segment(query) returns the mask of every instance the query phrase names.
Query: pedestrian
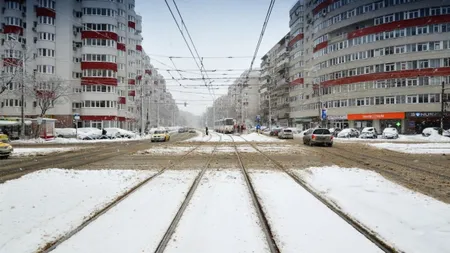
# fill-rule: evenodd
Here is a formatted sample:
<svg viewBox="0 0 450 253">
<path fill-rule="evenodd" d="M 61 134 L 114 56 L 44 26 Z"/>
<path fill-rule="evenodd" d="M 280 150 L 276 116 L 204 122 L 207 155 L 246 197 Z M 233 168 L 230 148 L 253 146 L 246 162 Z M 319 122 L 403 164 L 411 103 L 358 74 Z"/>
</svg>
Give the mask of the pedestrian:
<svg viewBox="0 0 450 253">
<path fill-rule="evenodd" d="M 102 132 L 102 136 L 106 136 L 107 132 L 103 127 Z"/>
<path fill-rule="evenodd" d="M 208 127 L 206 125 L 206 131 L 205 129 L 206 135 L 210 134 L 208 132 Z"/>
</svg>

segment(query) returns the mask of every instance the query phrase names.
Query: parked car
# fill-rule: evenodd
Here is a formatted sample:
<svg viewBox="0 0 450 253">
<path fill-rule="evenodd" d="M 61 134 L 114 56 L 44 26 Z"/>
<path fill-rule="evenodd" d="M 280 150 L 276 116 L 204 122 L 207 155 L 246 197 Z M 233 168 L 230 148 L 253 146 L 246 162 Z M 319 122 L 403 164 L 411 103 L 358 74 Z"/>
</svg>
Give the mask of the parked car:
<svg viewBox="0 0 450 253">
<path fill-rule="evenodd" d="M 151 137 L 151 142 L 165 142 L 170 140 L 170 137 L 167 130 L 155 130 Z"/>
<path fill-rule="evenodd" d="M 337 137 L 337 136 L 342 130 L 338 128 L 331 128 L 329 129 L 333 136 L 336 137 Z"/>
<path fill-rule="evenodd" d="M 385 139 L 397 139 L 399 136 L 399 134 L 396 128 L 388 127 L 383 130 L 382 137 Z"/>
<path fill-rule="evenodd" d="M 271 135 L 269 136 L 278 136 L 278 133 L 283 129 L 279 128 L 275 128 L 271 130 L 269 134 Z"/>
<path fill-rule="evenodd" d="M 339 138 L 358 138 L 360 134 L 358 130 L 353 128 L 346 128 L 339 132 L 340 133 L 336 136 Z"/>
<path fill-rule="evenodd" d="M 422 134 L 423 136 L 428 137 L 432 135 L 438 135 L 439 133 L 439 127 L 428 127 L 424 129 L 423 128 Z"/>
<path fill-rule="evenodd" d="M 0 159 L 5 159 L 9 157 L 13 151 L 13 148 L 11 144 L 10 143 L 9 137 L 5 134 L 0 134 Z"/>
<path fill-rule="evenodd" d="M 376 129 L 373 127 L 367 127 L 362 130 L 360 135 L 359 137 L 364 139 L 369 138 L 374 139 L 378 138 L 378 134 Z"/>
<path fill-rule="evenodd" d="M 278 134 L 278 138 L 281 139 L 294 139 L 293 131 L 290 129 L 282 129 Z"/>
<path fill-rule="evenodd" d="M 303 137 L 303 144 L 312 146 L 315 145 L 319 144 L 327 146 L 332 147 L 334 138 L 329 129 L 323 128 L 317 128 L 315 129 L 311 129 L 306 132 Z"/>
</svg>

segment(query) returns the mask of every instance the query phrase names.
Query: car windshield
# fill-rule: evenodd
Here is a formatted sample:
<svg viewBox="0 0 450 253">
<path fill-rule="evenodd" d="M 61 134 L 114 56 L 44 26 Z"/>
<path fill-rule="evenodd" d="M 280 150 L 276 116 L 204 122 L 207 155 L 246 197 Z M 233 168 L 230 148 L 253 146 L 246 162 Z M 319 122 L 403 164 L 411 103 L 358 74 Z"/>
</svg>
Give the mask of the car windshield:
<svg viewBox="0 0 450 253">
<path fill-rule="evenodd" d="M 162 134 L 165 132 L 163 131 L 156 130 L 154 133 L 155 134 Z"/>
<path fill-rule="evenodd" d="M 397 133 L 397 129 L 393 128 L 386 128 L 386 130 L 385 128 L 383 132 L 386 133 Z"/>
<path fill-rule="evenodd" d="M 322 135 L 328 135 L 332 133 L 327 129 L 317 129 L 315 130 L 314 130 L 313 134 Z"/>
<path fill-rule="evenodd" d="M 369 128 L 365 128 L 362 130 L 362 134 L 363 133 L 373 132 L 374 130 L 374 128 L 370 127 Z"/>
<path fill-rule="evenodd" d="M 290 129 L 285 129 L 284 132 L 288 133 L 292 133 L 292 130 Z"/>
<path fill-rule="evenodd" d="M 234 125 L 234 123 L 233 119 L 226 119 L 225 121 L 225 125 Z"/>
<path fill-rule="evenodd" d="M 345 129 L 343 129 L 340 133 L 340 134 L 344 134 L 352 132 L 351 131 L 351 129 L 347 128 Z"/>
</svg>

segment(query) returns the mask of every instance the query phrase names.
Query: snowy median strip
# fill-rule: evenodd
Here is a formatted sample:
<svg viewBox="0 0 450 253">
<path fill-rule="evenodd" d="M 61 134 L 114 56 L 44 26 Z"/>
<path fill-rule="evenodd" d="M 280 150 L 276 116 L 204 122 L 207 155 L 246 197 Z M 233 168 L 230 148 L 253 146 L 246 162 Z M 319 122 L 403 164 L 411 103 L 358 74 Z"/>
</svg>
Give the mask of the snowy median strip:
<svg viewBox="0 0 450 253">
<path fill-rule="evenodd" d="M 269 252 L 264 235 L 258 223 L 258 219 L 256 215 L 241 172 L 237 171 L 207 171 L 200 183 L 200 184 L 180 221 L 176 230 L 165 251 L 166 253 L 193 252 L 212 252 L 216 253 L 245 252 L 256 252 L 260 253 Z"/>
<path fill-rule="evenodd" d="M 335 203 L 345 212 L 349 214 L 396 247 L 405 252 L 415 253 L 424 252 L 431 253 L 450 252 L 450 209 L 449 205 L 422 194 L 412 191 L 390 181 L 375 172 L 354 168 L 350 169 L 334 166 L 330 167 L 312 168 L 305 171 L 295 171 L 304 178 L 318 192 Z"/>
<path fill-rule="evenodd" d="M 226 142 L 224 143 L 233 142 L 246 142 L 284 142 L 284 140 L 278 139 L 273 137 L 269 137 L 265 135 L 256 133 L 244 134 L 238 135 L 217 133 L 213 132 L 209 134 L 213 136 L 209 136 L 202 134 L 204 133 L 199 132 L 198 133 L 199 135 L 190 139 L 184 141 L 187 142 Z"/>
<path fill-rule="evenodd" d="M 79 170 L 47 169 L 26 175 L 18 179 L 9 181 L 0 185 L 0 252 L 34 252 L 72 230 L 93 215 L 95 211 L 99 210 L 132 187 L 156 172 L 149 171 L 113 170 Z"/>
<path fill-rule="evenodd" d="M 192 183 L 199 171 L 189 171 L 167 171 L 153 179 L 147 184 L 134 193 L 73 236 L 61 244 L 52 252 L 57 253 L 104 252 L 113 253 L 136 252 L 154 252 L 176 213 L 181 205 Z M 198 229 L 194 227 L 195 231 L 196 233 Z"/>
<path fill-rule="evenodd" d="M 14 148 L 14 151 L 13 151 L 11 156 L 14 157 L 33 156 L 40 156 L 47 155 L 51 153 L 59 153 L 73 151 L 81 149 L 79 148 Z"/>
<path fill-rule="evenodd" d="M 286 173 L 271 171 L 251 171 L 251 178 L 258 196 L 261 199 L 263 208 L 267 216 L 276 240 L 278 246 L 281 252 L 381 252 L 381 250 L 361 234 L 294 181 Z"/>
<path fill-rule="evenodd" d="M 434 143 L 414 144 L 410 144 L 390 143 L 373 143 L 368 145 L 378 148 L 391 150 L 404 153 L 419 154 L 450 154 L 450 143 Z M 449 166 L 450 168 L 450 163 Z"/>
</svg>

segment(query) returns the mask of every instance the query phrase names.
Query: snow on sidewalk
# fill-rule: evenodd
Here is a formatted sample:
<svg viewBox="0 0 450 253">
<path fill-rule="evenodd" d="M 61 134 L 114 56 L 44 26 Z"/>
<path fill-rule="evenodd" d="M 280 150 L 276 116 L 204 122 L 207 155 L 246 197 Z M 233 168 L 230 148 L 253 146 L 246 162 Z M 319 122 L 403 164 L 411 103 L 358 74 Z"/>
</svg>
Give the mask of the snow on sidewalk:
<svg viewBox="0 0 450 253">
<path fill-rule="evenodd" d="M 411 144 L 389 143 L 372 143 L 368 145 L 379 148 L 386 149 L 399 152 L 415 154 L 450 154 L 450 143 L 431 143 Z"/>
<path fill-rule="evenodd" d="M 329 252 L 383 252 L 366 238 L 299 185 L 285 173 L 273 171 L 255 171 L 251 173 L 251 179 L 254 184 L 258 197 L 261 199 L 263 208 L 267 216 L 280 251 L 293 253 L 302 252 L 328 253 Z"/>
<path fill-rule="evenodd" d="M 256 252 L 261 253 L 269 251 L 262 231 L 258 224 L 258 219 L 256 215 L 242 175 L 239 171 L 207 171 L 202 179 L 198 189 L 194 194 L 182 218 L 165 251 L 168 253 L 177 253 L 181 252 L 186 253 L 211 252 L 218 253 L 243 252 Z"/>
<path fill-rule="evenodd" d="M 59 153 L 73 151 L 78 149 L 80 148 L 72 148 L 66 147 L 68 148 L 14 148 L 14 149 L 11 155 L 13 157 L 33 156 L 38 156 L 47 155 L 51 153 Z"/>
<path fill-rule="evenodd" d="M 47 243 L 53 241 L 76 227 L 91 216 L 95 211 L 100 209 L 140 181 L 154 173 L 149 171 L 113 170 L 102 170 L 98 171 L 88 170 L 76 170 L 48 169 L 29 174 L 15 180 L 8 181 L 0 186 L 0 252 L 34 252 Z"/>
<path fill-rule="evenodd" d="M 354 168 L 350 169 L 333 166 L 334 167 L 311 168 L 306 171 L 296 172 L 305 178 L 309 184 L 323 195 L 337 204 L 343 210 L 377 233 L 402 251 L 412 253 L 439 253 L 450 252 L 450 205 L 444 203 L 419 193 L 412 191 L 390 181 L 375 172 Z"/>
<path fill-rule="evenodd" d="M 104 252 L 112 253 L 137 252 L 154 252 L 185 197 L 192 183 L 199 171 L 186 171 L 167 171 L 153 179 L 148 183 L 101 216 L 72 237 L 60 245 L 52 252 L 57 253 Z"/>
</svg>

